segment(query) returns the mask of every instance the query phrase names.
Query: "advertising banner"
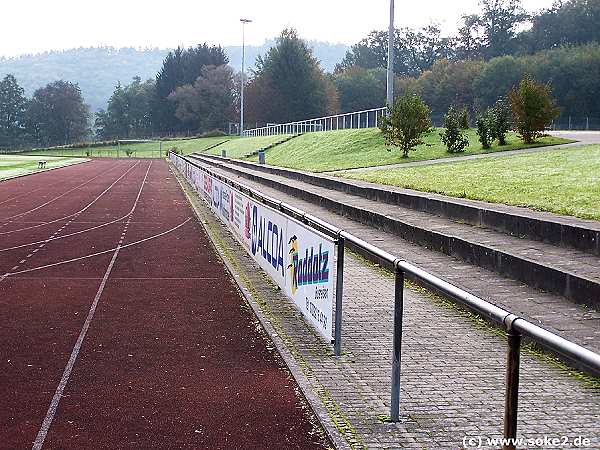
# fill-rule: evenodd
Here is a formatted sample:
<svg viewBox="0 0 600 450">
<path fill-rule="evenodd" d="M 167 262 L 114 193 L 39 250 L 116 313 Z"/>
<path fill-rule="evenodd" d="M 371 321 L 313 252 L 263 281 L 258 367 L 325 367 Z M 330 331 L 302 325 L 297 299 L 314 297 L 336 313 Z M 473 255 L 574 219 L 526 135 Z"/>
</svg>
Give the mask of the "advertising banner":
<svg viewBox="0 0 600 450">
<path fill-rule="evenodd" d="M 242 244 L 246 250 L 260 266 L 277 284 L 303 314 L 307 321 L 328 341 L 332 340 L 334 294 L 335 240 L 274 209 L 257 202 L 243 193 L 191 164 L 179 157 L 171 155 L 172 162 L 205 201 Z"/>
</svg>

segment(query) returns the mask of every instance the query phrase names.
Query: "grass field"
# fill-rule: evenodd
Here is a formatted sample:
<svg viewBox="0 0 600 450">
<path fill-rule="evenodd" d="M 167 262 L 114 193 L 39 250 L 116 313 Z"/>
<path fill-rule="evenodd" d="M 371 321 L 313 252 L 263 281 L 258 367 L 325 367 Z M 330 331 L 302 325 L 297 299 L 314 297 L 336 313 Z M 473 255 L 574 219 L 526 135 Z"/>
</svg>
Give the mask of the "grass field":
<svg viewBox="0 0 600 450">
<path fill-rule="evenodd" d="M 103 146 L 67 149 L 38 150 L 25 153 L 23 155 L 67 156 L 114 157 L 119 157 L 128 158 L 127 151 L 131 151 L 131 157 L 144 158 L 153 158 L 164 157 L 167 150 L 176 147 L 185 154 L 204 151 L 211 146 L 237 137 L 225 136 L 227 137 L 217 137 L 179 140 L 163 141 L 161 145 L 158 141 L 129 144 L 122 144 L 119 146 Z"/>
<path fill-rule="evenodd" d="M 39 157 L 30 156 L 0 155 L 0 180 L 30 173 L 34 173 L 39 171 L 38 166 Z M 47 164 L 46 168 L 51 168 L 60 167 L 77 163 L 83 161 L 82 158 L 77 158 L 45 157 Z"/>
<path fill-rule="evenodd" d="M 236 158 L 242 158 L 267 146 L 280 141 L 290 136 L 290 135 L 281 134 L 281 135 L 268 136 L 252 137 L 236 139 L 219 146 L 210 150 L 208 154 L 221 155 L 221 150 L 225 148 L 227 157 Z"/>
<path fill-rule="evenodd" d="M 508 134 L 508 145 L 500 147 L 496 145 L 487 150 L 482 149 L 474 129 L 466 131 L 470 144 L 464 153 L 456 154 L 449 154 L 440 139 L 438 129 L 428 134 L 424 139 L 426 144 L 418 146 L 416 151 L 411 152 L 408 158 L 402 158 L 400 150 L 396 149 L 389 150 L 385 145 L 383 136 L 378 129 L 355 129 L 305 134 L 279 146 L 274 147 L 266 152 L 266 164 L 319 172 L 348 169 L 434 159 L 483 153 L 512 150 L 523 148 L 564 143 L 572 141 L 554 137 L 545 137 L 532 145 L 524 145 L 514 133 Z M 235 141 L 236 145 L 247 143 L 256 138 L 246 138 Z M 258 160 L 255 156 L 252 160 Z"/>
<path fill-rule="evenodd" d="M 364 171 L 340 173 L 340 176 L 452 196 L 527 207 L 582 218 L 600 220 L 600 144 L 579 147 L 550 150 L 537 153 L 509 156 L 417 167 L 400 168 L 387 171 Z"/>
</svg>

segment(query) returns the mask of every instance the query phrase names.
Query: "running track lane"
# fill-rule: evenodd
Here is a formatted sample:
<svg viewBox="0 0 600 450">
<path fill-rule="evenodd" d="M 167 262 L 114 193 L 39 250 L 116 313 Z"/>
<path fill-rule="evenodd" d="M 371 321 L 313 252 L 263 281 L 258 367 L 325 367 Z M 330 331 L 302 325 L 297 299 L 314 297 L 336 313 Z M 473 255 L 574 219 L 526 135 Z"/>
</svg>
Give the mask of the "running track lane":
<svg viewBox="0 0 600 450">
<path fill-rule="evenodd" d="M 214 252 L 202 228 L 193 220 L 188 220 L 192 213 L 176 182 L 163 161 L 154 161 L 124 237 L 123 246 L 179 226 L 176 230 L 155 239 L 119 250 L 98 302 L 96 310 L 44 441 L 44 448 L 318 448 L 326 446 L 296 395 L 295 386 L 277 355 L 270 351 L 222 263 Z M 30 448 L 40 428 L 90 306 L 114 253 L 92 258 L 93 266 L 86 270 L 70 264 L 18 275 L 5 280 L 20 296 L 6 308 L 27 311 L 16 327 L 29 341 L 40 342 L 30 354 L 23 355 L 10 373 L 37 372 L 37 387 L 27 383 L 27 376 L 3 376 L 0 386 L 6 386 L 22 400 L 0 407 L 0 444 L 15 448 Z M 102 248 L 115 247 L 126 223 L 102 238 Z M 63 286 L 50 295 L 34 288 L 45 284 Z M 0 337 L 6 344 L 19 342 L 6 330 Z M 132 189 L 126 206 L 120 205 L 119 211 L 128 210 L 135 197 Z M 23 295 L 23 286 L 33 286 L 31 294 Z M 58 247 L 49 247 L 59 260 Z M 83 239 L 84 234 L 67 239 Z M 27 368 L 26 359 L 35 364 Z M 88 251 L 90 239 L 83 245 Z"/>
</svg>

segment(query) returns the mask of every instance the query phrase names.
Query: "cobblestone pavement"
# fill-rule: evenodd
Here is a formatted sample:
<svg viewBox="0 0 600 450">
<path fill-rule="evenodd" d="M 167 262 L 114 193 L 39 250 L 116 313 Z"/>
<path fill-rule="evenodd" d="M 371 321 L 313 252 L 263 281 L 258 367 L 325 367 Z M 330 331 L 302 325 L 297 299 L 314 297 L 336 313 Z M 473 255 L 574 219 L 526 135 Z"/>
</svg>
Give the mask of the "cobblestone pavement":
<svg viewBox="0 0 600 450">
<path fill-rule="evenodd" d="M 429 165 L 457 162 L 468 160 L 524 154 L 590 144 L 600 143 L 600 132 L 592 131 L 557 131 L 549 133 L 553 136 L 576 140 L 579 142 L 549 146 L 545 146 L 500 152 L 494 152 L 472 155 L 443 158 L 438 159 L 386 165 L 326 172 L 324 173 L 351 172 L 363 171 L 384 170 Z"/>
<path fill-rule="evenodd" d="M 274 339 L 317 413 L 331 433 L 343 436 L 342 448 L 445 448 L 452 449 L 463 448 L 464 437 L 497 438 L 501 436 L 504 401 L 505 338 L 495 330 L 475 320 L 468 314 L 419 288 L 409 287 L 405 290 L 405 311 L 402 362 L 401 422 L 394 425 L 381 420 L 389 414 L 389 404 L 393 299 L 393 277 L 351 254 L 346 255 L 343 326 L 343 357 L 336 359 L 329 344 L 324 343 L 307 325 L 301 315 L 273 284 L 268 282 L 257 266 L 227 230 L 201 201 L 194 197 L 193 203 L 214 241 L 234 271 L 234 275 L 246 293 L 250 293 L 259 310 L 259 316 Z M 592 441 L 581 448 L 599 448 L 600 394 L 589 383 L 571 375 L 564 369 L 528 351 L 522 354 L 519 414 L 519 437 L 531 439 L 584 437 Z M 483 440 L 483 448 L 499 448 L 486 445 Z"/>
<path fill-rule="evenodd" d="M 278 190 L 247 179 L 220 168 L 209 166 L 212 170 L 319 217 L 407 261 L 420 267 L 437 276 L 503 308 L 520 315 L 549 330 L 596 352 L 600 352 L 600 311 L 576 304 L 560 296 L 544 292 L 530 287 L 521 282 L 506 278 L 494 272 L 476 266 L 436 251 L 409 242 L 395 235 L 358 222 L 330 211 L 324 207 L 297 198 Z M 292 181 L 295 186 L 318 191 L 324 196 L 328 196 L 345 201 L 354 201 L 372 209 L 374 202 L 340 192 L 328 190 L 296 181 Z M 379 211 L 397 208 L 392 205 L 380 204 Z M 284 178 L 275 175 L 259 173 L 263 176 L 280 180 Z"/>
</svg>

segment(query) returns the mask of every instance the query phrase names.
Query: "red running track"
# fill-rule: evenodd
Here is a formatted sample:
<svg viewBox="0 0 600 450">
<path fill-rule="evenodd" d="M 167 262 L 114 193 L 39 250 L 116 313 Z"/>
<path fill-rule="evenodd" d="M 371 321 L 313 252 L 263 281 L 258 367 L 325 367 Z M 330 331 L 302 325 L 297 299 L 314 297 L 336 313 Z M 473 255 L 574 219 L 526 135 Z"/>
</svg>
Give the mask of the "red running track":
<svg viewBox="0 0 600 450">
<path fill-rule="evenodd" d="M 86 163 L 0 183 L 0 439 L 0 448 L 73 448 L 232 448 L 283 449 L 326 448 L 330 446 L 297 394 L 298 388 L 280 359 L 257 329 L 256 323 L 190 207 L 164 160 L 96 160 Z"/>
</svg>

